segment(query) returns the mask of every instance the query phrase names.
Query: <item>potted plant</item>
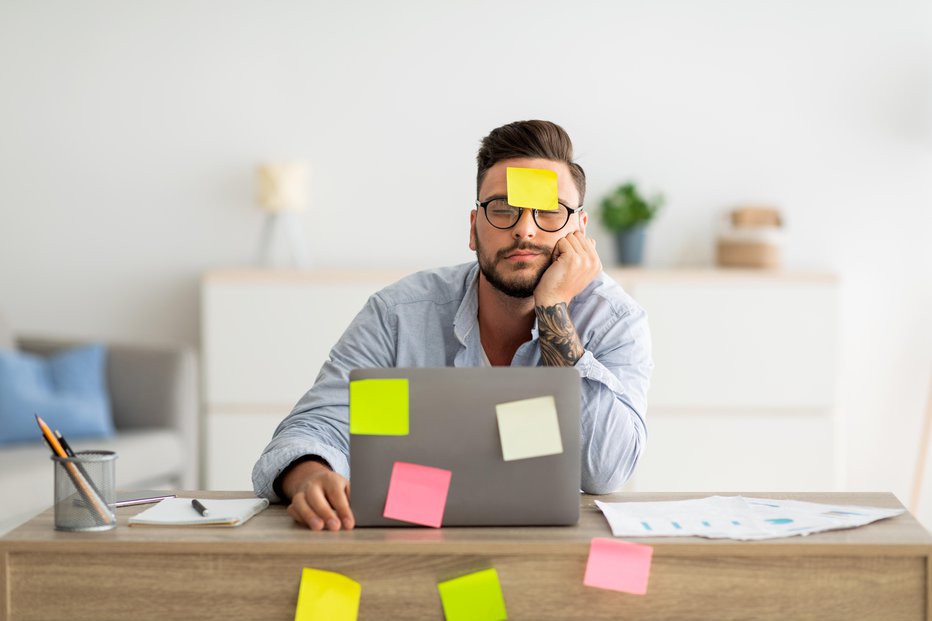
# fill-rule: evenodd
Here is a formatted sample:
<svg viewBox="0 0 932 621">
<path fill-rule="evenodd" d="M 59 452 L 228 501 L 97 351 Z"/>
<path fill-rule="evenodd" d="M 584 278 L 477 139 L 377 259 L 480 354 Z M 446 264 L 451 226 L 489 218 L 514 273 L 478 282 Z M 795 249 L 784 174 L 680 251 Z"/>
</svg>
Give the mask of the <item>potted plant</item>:
<svg viewBox="0 0 932 621">
<path fill-rule="evenodd" d="M 600 206 L 601 221 L 606 229 L 614 233 L 616 242 L 616 258 L 621 265 L 638 265 L 642 263 L 646 225 L 654 218 L 664 201 L 660 194 L 648 199 L 641 194 L 634 182 L 627 182 L 620 185 L 602 199 Z"/>
</svg>

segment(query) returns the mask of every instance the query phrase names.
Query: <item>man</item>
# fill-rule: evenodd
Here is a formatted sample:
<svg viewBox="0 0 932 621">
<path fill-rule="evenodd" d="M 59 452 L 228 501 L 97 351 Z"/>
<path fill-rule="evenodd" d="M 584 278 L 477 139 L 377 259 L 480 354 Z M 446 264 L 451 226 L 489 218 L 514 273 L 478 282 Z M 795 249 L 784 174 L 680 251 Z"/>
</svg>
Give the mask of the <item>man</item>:
<svg viewBox="0 0 932 621">
<path fill-rule="evenodd" d="M 376 367 L 575 366 L 582 379 L 582 490 L 591 493 L 605 493 L 619 488 L 632 473 L 646 439 L 646 394 L 652 365 L 646 313 L 604 272 L 593 241 L 585 236 L 588 215 L 581 209 L 586 186 L 584 171 L 573 161 L 572 144 L 562 127 L 546 121 L 522 121 L 499 127 L 483 139 L 478 155 L 477 202 L 470 216 L 469 248 L 476 252 L 477 262 L 414 274 L 374 294 L 334 347 L 314 385 L 279 426 L 252 472 L 256 493 L 273 501 L 291 501 L 288 510 L 293 519 L 315 530 L 353 528 L 348 465 L 348 373 L 353 368 Z M 543 168 L 557 173 L 558 210 L 518 209 L 507 204 L 506 168 Z"/>
</svg>

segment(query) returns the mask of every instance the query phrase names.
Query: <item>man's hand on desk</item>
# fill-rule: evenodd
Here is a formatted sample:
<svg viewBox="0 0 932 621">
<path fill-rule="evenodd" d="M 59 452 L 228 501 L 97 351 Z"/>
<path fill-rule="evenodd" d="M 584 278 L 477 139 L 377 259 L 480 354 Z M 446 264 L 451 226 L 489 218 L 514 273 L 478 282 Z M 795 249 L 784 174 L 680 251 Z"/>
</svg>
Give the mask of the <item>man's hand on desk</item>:
<svg viewBox="0 0 932 621">
<path fill-rule="evenodd" d="M 326 529 L 333 531 L 354 528 L 355 522 L 349 503 L 349 483 L 345 478 L 331 470 L 325 465 L 317 462 L 309 461 L 297 465 L 287 474 L 282 482 L 282 490 L 292 499 L 287 511 L 296 522 L 303 524 L 314 530 Z"/>
</svg>

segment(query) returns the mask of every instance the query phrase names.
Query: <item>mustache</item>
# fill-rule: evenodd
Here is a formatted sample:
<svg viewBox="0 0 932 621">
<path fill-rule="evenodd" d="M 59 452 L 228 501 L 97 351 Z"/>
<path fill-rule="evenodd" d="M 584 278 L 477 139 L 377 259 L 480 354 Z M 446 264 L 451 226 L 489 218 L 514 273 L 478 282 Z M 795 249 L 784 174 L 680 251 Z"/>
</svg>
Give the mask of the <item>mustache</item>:
<svg viewBox="0 0 932 621">
<path fill-rule="evenodd" d="M 497 252 L 496 257 L 497 261 L 503 259 L 509 254 L 521 250 L 526 250 L 543 253 L 549 257 L 552 255 L 553 247 L 534 244 L 526 241 L 524 242 L 519 242 L 509 247 L 503 249 Z"/>
</svg>

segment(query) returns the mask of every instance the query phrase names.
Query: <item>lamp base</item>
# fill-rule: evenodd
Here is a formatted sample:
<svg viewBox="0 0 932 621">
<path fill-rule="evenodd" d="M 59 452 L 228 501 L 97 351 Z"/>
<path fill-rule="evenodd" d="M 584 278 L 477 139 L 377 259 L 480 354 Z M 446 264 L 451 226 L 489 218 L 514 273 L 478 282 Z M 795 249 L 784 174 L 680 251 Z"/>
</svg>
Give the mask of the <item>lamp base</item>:
<svg viewBox="0 0 932 621">
<path fill-rule="evenodd" d="M 310 263 L 307 240 L 296 212 L 283 211 L 285 212 L 267 214 L 261 234 L 257 258 L 257 265 L 265 267 L 272 267 L 276 265 L 274 249 L 279 238 L 284 238 L 284 244 L 287 248 L 289 260 L 291 265 L 298 268 L 308 268 Z"/>
</svg>

